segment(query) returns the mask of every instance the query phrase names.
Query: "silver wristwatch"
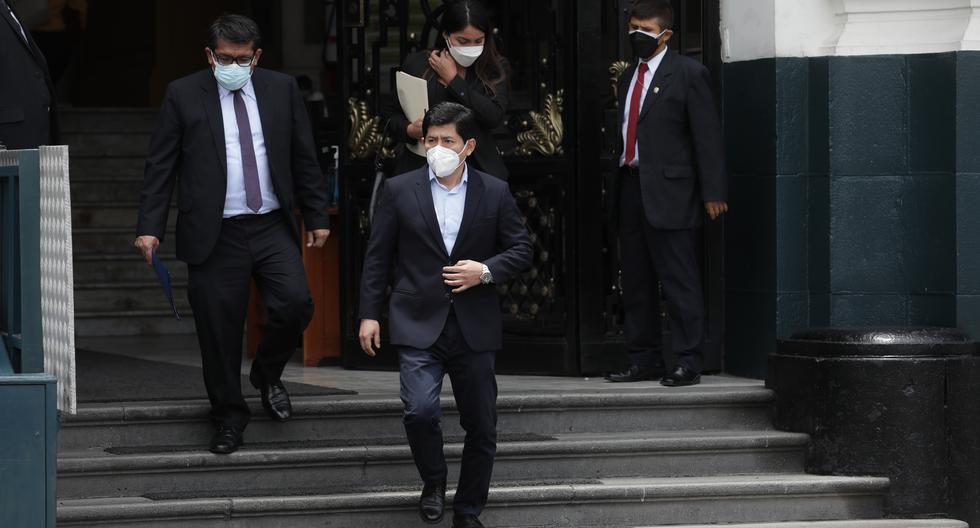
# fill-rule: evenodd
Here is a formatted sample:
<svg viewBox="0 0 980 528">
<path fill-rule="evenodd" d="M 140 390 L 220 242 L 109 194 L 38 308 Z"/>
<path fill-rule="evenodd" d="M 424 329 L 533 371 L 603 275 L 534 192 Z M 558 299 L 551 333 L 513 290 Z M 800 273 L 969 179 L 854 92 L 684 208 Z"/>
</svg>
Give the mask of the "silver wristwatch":
<svg viewBox="0 0 980 528">
<path fill-rule="evenodd" d="M 488 266 L 485 264 L 483 264 L 481 273 L 480 277 L 481 283 L 485 285 L 493 283 L 493 277 Z"/>
</svg>

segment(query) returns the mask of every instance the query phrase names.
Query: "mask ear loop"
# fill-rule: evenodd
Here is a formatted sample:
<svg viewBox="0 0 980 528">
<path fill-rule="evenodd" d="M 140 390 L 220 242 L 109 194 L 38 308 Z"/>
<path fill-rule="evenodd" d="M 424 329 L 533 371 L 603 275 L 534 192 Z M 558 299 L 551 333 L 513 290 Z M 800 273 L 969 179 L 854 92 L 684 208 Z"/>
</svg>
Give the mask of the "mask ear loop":
<svg viewBox="0 0 980 528">
<path fill-rule="evenodd" d="M 653 34 L 649 32 L 639 29 L 634 30 L 629 32 L 631 33 L 638 32 L 652 38 L 659 39 L 668 31 L 671 29 L 669 28 L 665 28 L 658 34 Z"/>
<path fill-rule="evenodd" d="M 462 156 L 462 152 L 456 154 L 460 160 L 460 163 L 453 169 L 454 171 L 464 164 L 465 160 Z M 472 152 L 466 155 L 467 158 L 474 153 Z M 464 146 L 463 151 L 467 150 L 466 149 L 466 143 L 464 143 Z"/>
</svg>

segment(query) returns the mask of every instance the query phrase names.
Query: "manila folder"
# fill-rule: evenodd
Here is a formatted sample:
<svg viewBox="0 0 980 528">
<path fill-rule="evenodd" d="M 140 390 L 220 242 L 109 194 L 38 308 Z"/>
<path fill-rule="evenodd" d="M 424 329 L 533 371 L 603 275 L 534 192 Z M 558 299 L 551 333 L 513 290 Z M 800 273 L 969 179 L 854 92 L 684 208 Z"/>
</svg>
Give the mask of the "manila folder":
<svg viewBox="0 0 980 528">
<path fill-rule="evenodd" d="M 428 109 L 428 93 L 427 88 L 428 84 L 425 80 L 400 71 L 396 75 L 396 91 L 403 113 L 410 122 L 414 122 L 423 116 Z M 425 150 L 423 145 L 416 141 L 408 141 L 407 148 L 419 156 L 425 156 Z"/>
</svg>

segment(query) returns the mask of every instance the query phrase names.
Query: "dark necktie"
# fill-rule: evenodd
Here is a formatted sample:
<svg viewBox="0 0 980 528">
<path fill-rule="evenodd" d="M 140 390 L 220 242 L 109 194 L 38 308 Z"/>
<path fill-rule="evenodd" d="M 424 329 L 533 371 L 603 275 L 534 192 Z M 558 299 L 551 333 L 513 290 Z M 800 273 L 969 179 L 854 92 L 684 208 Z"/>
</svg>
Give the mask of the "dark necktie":
<svg viewBox="0 0 980 528">
<path fill-rule="evenodd" d="M 627 128 L 626 149 L 624 166 L 629 166 L 635 158 L 636 136 L 637 123 L 639 116 L 641 98 L 644 90 L 644 77 L 649 68 L 646 62 L 641 62 L 639 66 L 636 80 L 631 97 Z"/>
<path fill-rule="evenodd" d="M 262 201 L 256 158 L 252 141 L 252 134 L 247 111 L 241 90 L 235 90 L 234 95 L 234 104 L 238 129 L 243 167 L 244 183 L 246 198 L 246 204 L 253 212 L 257 212 L 261 209 Z"/>
</svg>

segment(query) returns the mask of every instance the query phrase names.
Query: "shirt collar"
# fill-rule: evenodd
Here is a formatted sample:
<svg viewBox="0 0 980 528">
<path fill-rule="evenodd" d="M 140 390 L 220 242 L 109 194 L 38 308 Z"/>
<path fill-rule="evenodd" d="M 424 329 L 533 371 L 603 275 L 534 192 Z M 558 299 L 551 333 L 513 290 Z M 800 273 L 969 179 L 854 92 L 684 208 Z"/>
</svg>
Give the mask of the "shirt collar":
<svg viewBox="0 0 980 528">
<path fill-rule="evenodd" d="M 258 100 L 255 96 L 253 84 L 251 77 L 241 89 L 242 93 L 247 97 L 253 100 Z M 233 93 L 219 84 L 218 85 L 219 95 L 219 99 L 222 99 Z"/>
<path fill-rule="evenodd" d="M 434 182 L 438 185 L 444 189 L 448 190 L 441 182 L 434 172 L 430 167 L 428 170 L 429 178 L 430 182 Z M 454 190 L 461 187 L 468 182 L 468 164 L 464 163 L 464 169 L 461 181 Z"/>
<path fill-rule="evenodd" d="M 641 63 L 646 63 L 650 71 L 652 71 L 656 69 L 662 61 L 664 57 L 669 50 L 669 46 L 665 46 L 663 50 L 659 53 L 652 57 L 648 59 L 638 61 Z"/>
</svg>

